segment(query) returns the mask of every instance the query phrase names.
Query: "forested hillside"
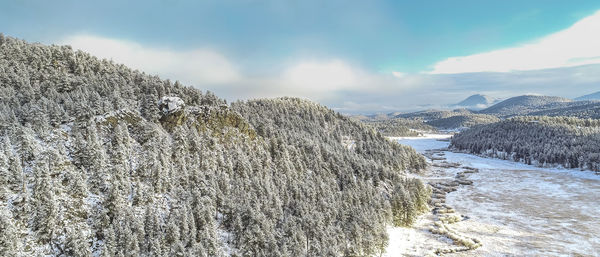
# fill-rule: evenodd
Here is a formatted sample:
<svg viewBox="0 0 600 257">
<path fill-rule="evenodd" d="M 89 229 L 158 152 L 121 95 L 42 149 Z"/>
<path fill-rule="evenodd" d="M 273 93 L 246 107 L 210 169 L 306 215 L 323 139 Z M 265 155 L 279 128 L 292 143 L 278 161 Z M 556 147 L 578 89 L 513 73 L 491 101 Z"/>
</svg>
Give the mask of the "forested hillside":
<svg viewBox="0 0 600 257">
<path fill-rule="evenodd" d="M 433 133 L 437 132 L 437 129 L 429 125 L 423 121 L 419 119 L 392 118 L 393 119 L 375 120 L 362 120 L 365 124 L 387 137 L 395 137 L 418 136 L 424 133 Z"/>
<path fill-rule="evenodd" d="M 580 104 L 570 99 L 560 97 L 550 96 L 526 95 L 521 96 L 512 97 L 478 112 L 480 113 L 494 115 L 501 117 L 509 117 L 521 115 L 526 115 L 531 112 L 566 107 Z"/>
<path fill-rule="evenodd" d="M 479 114 L 470 114 L 466 115 L 460 115 L 428 121 L 427 124 L 440 129 L 445 129 L 468 128 L 476 125 L 492 123 L 501 120 L 496 117 L 491 115 Z"/>
<path fill-rule="evenodd" d="M 536 116 L 567 116 L 580 118 L 587 119 L 589 118 L 594 119 L 600 119 L 600 101 L 579 101 L 577 105 L 566 107 L 547 110 L 543 110 L 529 113 L 529 115 Z"/>
<path fill-rule="evenodd" d="M 600 91 L 597 92 L 581 96 L 574 99 L 574 100 L 579 101 L 597 100 L 600 100 Z"/>
<path fill-rule="evenodd" d="M 529 116 L 525 117 L 517 117 L 486 125 L 477 126 L 456 135 L 452 138 L 451 144 L 452 148 L 493 157 L 523 162 L 540 166 L 559 165 L 568 168 L 576 168 L 600 171 L 600 121 L 591 119 L 581 119 L 569 117 L 543 117 Z"/>
<path fill-rule="evenodd" d="M 497 117 L 490 115 L 474 113 L 475 112 L 465 109 L 456 109 L 451 111 L 435 110 L 431 110 L 402 114 L 398 116 L 406 119 L 421 120 L 424 125 L 436 128 L 437 129 L 459 129 L 473 126 L 481 124 L 486 124 L 498 121 Z"/>
<path fill-rule="evenodd" d="M 472 114 L 473 112 L 466 109 L 456 109 L 451 111 L 443 110 L 429 110 L 414 112 L 410 113 L 400 114 L 396 116 L 397 118 L 418 119 L 425 120 L 423 121 L 428 121 L 446 118 L 455 116 Z"/>
<path fill-rule="evenodd" d="M 231 108 L 222 100 L 210 93 L 160 79 L 64 46 L 43 46 L 0 35 L 0 231 L 0 252 L 7 256 L 301 256 L 356 256 L 373 254 L 383 249 L 387 240 L 385 225 L 409 225 L 419 212 L 424 212 L 430 191 L 420 180 L 405 178 L 404 173 L 425 168 L 425 160 L 412 149 L 391 142 L 361 124 L 311 102 L 289 98 L 234 103 Z"/>
<path fill-rule="evenodd" d="M 277 98 L 275 99 L 264 99 L 233 103 L 231 108 L 243 116 L 255 127 L 258 134 L 266 138 L 284 138 L 286 143 L 306 148 L 311 143 L 319 142 L 321 146 L 330 146 L 332 150 L 338 150 L 343 148 L 350 149 L 350 153 L 359 155 L 363 159 L 376 162 L 383 162 L 385 166 L 397 170 L 420 170 L 426 167 L 425 159 L 416 154 L 412 148 L 391 142 L 385 138 L 377 134 L 368 127 L 362 124 L 322 106 L 312 102 L 295 98 Z M 307 158 L 314 157 L 311 153 L 307 153 Z M 349 153 L 347 151 L 343 151 L 339 154 Z M 349 156 L 345 158 L 357 158 L 354 156 Z M 342 173 L 349 174 L 352 170 Z"/>
</svg>

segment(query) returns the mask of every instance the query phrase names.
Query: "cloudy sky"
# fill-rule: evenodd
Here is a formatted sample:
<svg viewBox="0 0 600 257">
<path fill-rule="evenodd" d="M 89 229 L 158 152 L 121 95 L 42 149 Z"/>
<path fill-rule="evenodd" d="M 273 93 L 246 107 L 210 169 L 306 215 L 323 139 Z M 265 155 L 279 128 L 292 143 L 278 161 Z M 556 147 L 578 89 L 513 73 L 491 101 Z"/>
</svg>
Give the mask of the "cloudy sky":
<svg viewBox="0 0 600 257">
<path fill-rule="evenodd" d="M 0 32 L 30 41 L 51 44 L 66 44 L 131 67 L 213 92 L 229 100 L 263 97 L 296 96 L 314 100 L 345 113 L 362 113 L 404 111 L 438 107 L 457 102 L 472 94 L 481 93 L 501 98 L 524 94 L 538 94 L 575 97 L 600 90 L 600 1 L 594 0 L 517 0 L 361 1 L 274 0 L 168 1 L 42 1 L 25 0 L 0 2 Z"/>
</svg>

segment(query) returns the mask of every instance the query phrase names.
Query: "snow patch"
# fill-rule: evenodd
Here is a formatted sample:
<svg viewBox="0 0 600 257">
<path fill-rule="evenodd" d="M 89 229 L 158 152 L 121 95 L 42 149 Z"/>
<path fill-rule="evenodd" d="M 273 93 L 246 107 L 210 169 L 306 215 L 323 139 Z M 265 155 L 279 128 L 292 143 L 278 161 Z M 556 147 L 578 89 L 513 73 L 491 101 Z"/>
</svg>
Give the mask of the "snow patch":
<svg viewBox="0 0 600 257">
<path fill-rule="evenodd" d="M 348 149 L 349 150 L 354 150 L 354 149 L 356 146 L 356 141 L 350 136 L 342 136 L 342 140 L 341 141 L 342 145 Z"/>
<path fill-rule="evenodd" d="M 225 230 L 222 225 L 223 222 L 225 217 L 224 216 L 221 212 L 217 212 L 217 225 L 218 223 L 217 232 L 218 236 L 222 243 L 224 254 L 226 256 L 228 256 L 237 255 L 238 251 L 233 245 L 234 235 L 230 232 Z"/>
<path fill-rule="evenodd" d="M 70 123 L 65 123 L 60 125 L 60 129 L 65 132 L 65 133 L 70 134 L 70 133 L 72 129 L 73 124 L 75 123 L 72 122 L 68 122 Z"/>
</svg>

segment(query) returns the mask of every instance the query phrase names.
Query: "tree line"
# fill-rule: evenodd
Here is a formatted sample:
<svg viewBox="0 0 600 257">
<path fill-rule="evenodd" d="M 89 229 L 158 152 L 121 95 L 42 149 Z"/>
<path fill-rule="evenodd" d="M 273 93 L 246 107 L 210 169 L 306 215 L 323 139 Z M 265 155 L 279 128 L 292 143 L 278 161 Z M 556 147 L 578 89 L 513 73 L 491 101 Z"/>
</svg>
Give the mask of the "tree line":
<svg viewBox="0 0 600 257">
<path fill-rule="evenodd" d="M 465 150 L 472 153 L 516 161 L 542 166 L 559 165 L 568 168 L 575 168 L 600 171 L 600 120 L 569 117 L 525 116 L 507 119 L 496 123 L 477 126 L 453 136 L 450 147 L 460 150 Z"/>
</svg>

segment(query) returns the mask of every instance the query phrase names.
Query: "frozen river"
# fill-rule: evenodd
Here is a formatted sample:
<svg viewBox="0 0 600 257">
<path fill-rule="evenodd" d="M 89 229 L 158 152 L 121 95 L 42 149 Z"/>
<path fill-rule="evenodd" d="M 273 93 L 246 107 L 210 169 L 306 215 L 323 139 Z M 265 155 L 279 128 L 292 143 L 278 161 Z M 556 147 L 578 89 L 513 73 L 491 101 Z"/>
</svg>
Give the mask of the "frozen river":
<svg viewBox="0 0 600 257">
<path fill-rule="evenodd" d="M 464 236 L 478 239 L 482 244 L 481 248 L 447 255 L 452 256 L 600 256 L 600 177 L 589 171 L 539 168 L 514 162 L 479 157 L 474 155 L 441 151 L 437 156 L 443 157 L 447 163 L 458 163 L 462 167 L 476 167 L 480 172 L 469 174 L 468 179 L 473 181 L 473 185 L 460 186 L 456 191 L 447 194 L 445 203 L 465 217 L 462 221 L 452 224 L 452 228 Z M 413 228 L 389 228 L 390 244 L 387 250 L 387 256 L 421 256 L 433 253 L 435 249 L 446 248 L 453 241 L 428 231 L 436 218 L 434 214 L 426 214 L 418 220 Z M 429 150 L 448 147 L 448 141 L 440 141 L 436 138 L 409 138 L 397 139 L 400 143 L 413 146 L 418 151 L 423 153 Z M 446 168 L 435 167 L 423 176 L 426 181 L 433 181 L 442 176 L 451 177 L 462 168 Z"/>
</svg>

